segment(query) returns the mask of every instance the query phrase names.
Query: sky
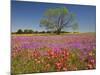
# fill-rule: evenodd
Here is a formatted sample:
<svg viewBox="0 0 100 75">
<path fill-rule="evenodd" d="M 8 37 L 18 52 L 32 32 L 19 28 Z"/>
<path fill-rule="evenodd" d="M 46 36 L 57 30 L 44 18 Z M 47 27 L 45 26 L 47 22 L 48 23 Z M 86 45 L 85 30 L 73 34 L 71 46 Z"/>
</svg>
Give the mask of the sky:
<svg viewBox="0 0 100 75">
<path fill-rule="evenodd" d="M 43 17 L 45 11 L 49 8 L 62 7 L 66 7 L 70 12 L 75 14 L 76 15 L 76 19 L 79 25 L 79 31 L 82 32 L 95 32 L 96 30 L 96 8 L 95 6 L 79 5 L 63 4 L 47 3 L 34 2 L 16 1 L 12 0 L 14 1 L 11 1 L 11 30 L 12 32 L 16 32 L 19 29 L 23 29 L 21 30 L 27 29 L 31 29 L 35 31 L 44 31 L 45 29 L 40 27 L 40 21 Z M 70 29 L 63 29 L 66 31 L 70 31 Z"/>
</svg>

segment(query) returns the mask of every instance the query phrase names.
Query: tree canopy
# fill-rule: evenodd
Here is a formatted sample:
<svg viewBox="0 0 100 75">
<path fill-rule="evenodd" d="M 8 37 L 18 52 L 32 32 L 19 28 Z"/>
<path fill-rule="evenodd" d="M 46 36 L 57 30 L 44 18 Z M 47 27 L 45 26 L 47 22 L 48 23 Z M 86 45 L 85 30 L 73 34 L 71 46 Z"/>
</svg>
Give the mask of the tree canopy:
<svg viewBox="0 0 100 75">
<path fill-rule="evenodd" d="M 61 30 L 66 27 L 66 28 L 69 27 L 73 27 L 75 24 L 74 25 L 75 21 L 75 14 L 74 14 L 70 12 L 69 11 L 66 7 L 62 7 L 58 8 L 51 8 L 45 11 L 44 15 L 40 22 L 40 26 L 42 27 L 46 27 L 44 28 L 48 29 L 52 31 L 55 31 L 57 33 L 55 34 L 60 34 Z"/>
</svg>

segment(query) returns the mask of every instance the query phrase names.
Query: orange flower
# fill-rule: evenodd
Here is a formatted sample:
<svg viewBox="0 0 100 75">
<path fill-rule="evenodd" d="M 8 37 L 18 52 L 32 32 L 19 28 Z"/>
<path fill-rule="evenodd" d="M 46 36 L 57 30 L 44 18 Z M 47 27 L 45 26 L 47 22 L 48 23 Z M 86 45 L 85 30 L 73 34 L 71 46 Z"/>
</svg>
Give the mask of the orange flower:
<svg viewBox="0 0 100 75">
<path fill-rule="evenodd" d="M 55 64 L 57 69 L 60 70 L 62 66 L 62 63 L 58 62 L 56 63 Z"/>
<path fill-rule="evenodd" d="M 67 68 L 65 67 L 62 69 L 65 71 L 67 71 Z"/>
<path fill-rule="evenodd" d="M 49 55 L 47 58 L 50 59 Z"/>
<path fill-rule="evenodd" d="M 47 64 L 46 67 L 49 68 L 50 66 L 50 64 Z"/>
<path fill-rule="evenodd" d="M 94 54 L 91 52 L 89 52 L 89 56 L 92 56 Z"/>
<path fill-rule="evenodd" d="M 51 56 L 55 54 L 53 53 L 55 52 L 51 51 L 49 53 Z"/>
<path fill-rule="evenodd" d="M 89 64 L 87 65 L 89 69 L 92 69 L 93 68 L 92 64 Z"/>
<path fill-rule="evenodd" d="M 58 62 L 62 62 L 66 61 L 62 58 L 58 60 L 60 61 Z"/>
<path fill-rule="evenodd" d="M 37 59 L 33 59 L 36 61 L 37 61 Z"/>
<path fill-rule="evenodd" d="M 40 64 L 40 61 L 38 59 L 37 64 Z"/>
<path fill-rule="evenodd" d="M 50 67 L 50 64 L 46 64 L 44 68 L 45 71 L 48 71 Z"/>
</svg>

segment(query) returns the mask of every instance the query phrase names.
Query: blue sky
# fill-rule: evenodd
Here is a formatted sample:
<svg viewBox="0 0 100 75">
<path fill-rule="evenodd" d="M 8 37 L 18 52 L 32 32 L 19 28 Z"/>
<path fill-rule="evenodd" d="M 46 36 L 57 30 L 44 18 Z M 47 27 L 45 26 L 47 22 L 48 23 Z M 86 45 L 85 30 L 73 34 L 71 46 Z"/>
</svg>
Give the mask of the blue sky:
<svg viewBox="0 0 100 75">
<path fill-rule="evenodd" d="M 11 25 L 12 29 L 11 27 L 12 32 L 14 32 L 18 30 L 19 29 L 31 29 L 39 31 L 42 31 L 46 29 L 40 27 L 40 20 L 41 20 L 43 16 L 45 11 L 49 8 L 61 7 L 65 6 L 64 7 L 68 8 L 68 9 L 71 13 L 75 13 L 76 15 L 76 20 L 78 21 L 79 27 L 79 31 L 82 32 L 95 32 L 96 22 L 96 7 L 94 6 L 79 5 L 63 4 L 46 3 L 34 2 L 17 1 L 16 1 L 12 1 L 11 4 Z M 64 29 L 67 30 L 69 29 Z"/>
</svg>

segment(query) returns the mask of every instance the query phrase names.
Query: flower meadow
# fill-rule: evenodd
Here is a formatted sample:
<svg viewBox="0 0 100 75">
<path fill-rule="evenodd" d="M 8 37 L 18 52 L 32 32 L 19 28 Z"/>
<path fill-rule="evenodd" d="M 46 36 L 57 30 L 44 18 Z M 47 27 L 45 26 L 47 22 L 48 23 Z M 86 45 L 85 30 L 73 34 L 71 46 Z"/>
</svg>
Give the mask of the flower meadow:
<svg viewBox="0 0 100 75">
<path fill-rule="evenodd" d="M 12 38 L 11 56 L 11 70 L 12 74 L 32 73 L 47 72 L 67 71 L 85 70 L 95 69 L 96 67 L 96 38 L 95 33 L 80 33 L 78 34 L 73 34 L 55 35 L 34 35 L 30 34 L 22 35 L 24 34 L 14 35 L 12 33 Z"/>
</svg>

